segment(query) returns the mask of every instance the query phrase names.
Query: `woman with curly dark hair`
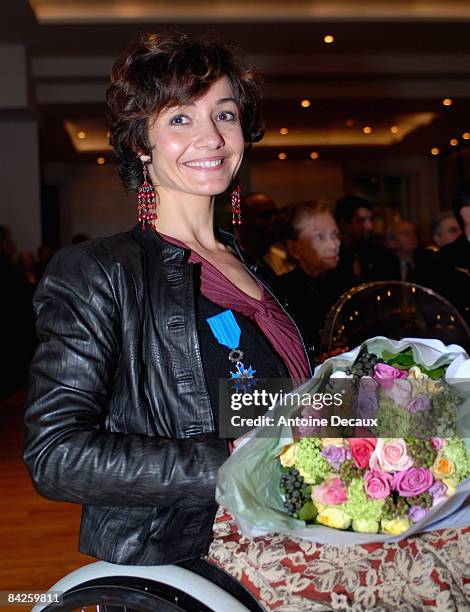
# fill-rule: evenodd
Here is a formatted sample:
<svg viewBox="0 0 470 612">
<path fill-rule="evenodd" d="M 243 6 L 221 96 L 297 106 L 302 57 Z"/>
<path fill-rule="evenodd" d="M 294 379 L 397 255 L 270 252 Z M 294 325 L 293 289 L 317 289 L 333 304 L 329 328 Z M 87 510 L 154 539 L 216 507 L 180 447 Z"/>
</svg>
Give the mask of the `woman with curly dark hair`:
<svg viewBox="0 0 470 612">
<path fill-rule="evenodd" d="M 275 297 L 266 278 L 254 262 L 250 262 L 230 234 L 213 230 L 214 196 L 232 187 L 233 219 L 240 222 L 239 189 L 234 183 L 246 146 L 262 138 L 263 128 L 259 113 L 259 91 L 255 75 L 218 42 L 196 42 L 181 34 L 145 35 L 115 63 L 107 96 L 111 121 L 111 140 L 124 186 L 138 192 L 138 225 L 128 233 L 84 242 L 61 250 L 50 263 L 35 296 L 40 344 L 33 361 L 26 413 L 25 459 L 37 490 L 46 497 L 83 504 L 80 551 L 114 563 L 143 565 L 177 563 L 205 566 L 216 508 L 214 495 L 217 470 L 229 453 L 228 442 L 218 436 L 218 379 L 257 377 L 305 377 L 309 371 L 308 358 L 296 326 Z"/>
</svg>

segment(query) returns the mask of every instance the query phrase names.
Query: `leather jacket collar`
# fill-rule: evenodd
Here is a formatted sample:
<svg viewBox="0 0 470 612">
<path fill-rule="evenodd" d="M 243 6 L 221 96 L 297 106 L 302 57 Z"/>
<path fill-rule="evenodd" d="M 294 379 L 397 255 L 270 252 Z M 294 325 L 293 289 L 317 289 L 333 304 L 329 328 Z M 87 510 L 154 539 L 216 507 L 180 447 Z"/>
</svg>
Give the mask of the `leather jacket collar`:
<svg viewBox="0 0 470 612">
<path fill-rule="evenodd" d="M 136 224 L 133 229 L 132 232 L 137 242 L 145 245 L 147 249 L 153 250 L 162 264 L 167 265 L 183 265 L 187 263 L 191 251 L 167 242 L 161 239 L 156 232 L 147 227 L 142 230 L 140 224 Z M 224 244 L 231 247 L 235 252 L 238 258 L 245 264 L 249 264 L 249 257 L 240 247 L 232 234 L 215 227 L 215 233 L 218 240 Z"/>
</svg>

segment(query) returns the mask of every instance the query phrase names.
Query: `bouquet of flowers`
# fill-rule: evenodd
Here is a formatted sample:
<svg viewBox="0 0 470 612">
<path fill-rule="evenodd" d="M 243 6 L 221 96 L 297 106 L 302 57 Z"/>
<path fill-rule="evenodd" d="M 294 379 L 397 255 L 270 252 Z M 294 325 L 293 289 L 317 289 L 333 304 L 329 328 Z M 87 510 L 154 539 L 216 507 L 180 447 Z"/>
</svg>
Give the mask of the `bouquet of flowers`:
<svg viewBox="0 0 470 612">
<path fill-rule="evenodd" d="M 274 531 L 286 532 L 315 541 L 334 543 L 361 543 L 402 538 L 437 524 L 446 526 L 445 519 L 455 515 L 470 493 L 470 441 L 466 436 L 469 431 L 470 390 L 464 377 L 469 375 L 470 361 L 463 350 L 455 346 L 446 347 L 438 341 L 411 339 L 398 342 L 382 338 L 373 338 L 351 352 L 329 359 L 316 370 L 314 378 L 301 388 L 303 394 L 326 388 L 332 382 L 347 385 L 350 408 L 357 418 L 341 420 L 342 428 L 332 427 L 329 420 L 317 418 L 323 411 L 299 405 L 288 410 L 289 416 L 296 414 L 301 416 L 298 428 L 279 428 L 275 435 L 262 428 L 255 431 L 253 437 L 222 466 L 219 476 L 218 501 L 232 512 L 246 535 L 259 535 Z M 286 406 L 277 409 L 277 415 L 286 413 Z M 470 523 L 470 513 L 461 519 Z"/>
</svg>

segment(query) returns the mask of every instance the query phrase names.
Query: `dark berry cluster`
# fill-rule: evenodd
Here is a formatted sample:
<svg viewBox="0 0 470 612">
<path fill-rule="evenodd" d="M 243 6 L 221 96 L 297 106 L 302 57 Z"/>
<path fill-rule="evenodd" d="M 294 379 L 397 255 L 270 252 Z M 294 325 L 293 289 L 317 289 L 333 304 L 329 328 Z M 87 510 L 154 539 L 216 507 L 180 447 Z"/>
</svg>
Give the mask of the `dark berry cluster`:
<svg viewBox="0 0 470 612">
<path fill-rule="evenodd" d="M 282 473 L 280 487 L 285 499 L 284 504 L 289 514 L 295 518 L 298 518 L 298 513 L 302 506 L 310 498 L 310 487 L 307 485 L 297 469 L 291 468 Z"/>
<path fill-rule="evenodd" d="M 372 377 L 374 373 L 374 369 L 375 365 L 379 363 L 383 363 L 383 359 L 378 357 L 374 353 L 370 353 L 366 350 L 361 351 L 353 365 L 345 370 L 347 375 L 352 375 L 359 378 L 364 376 L 368 376 Z"/>
<path fill-rule="evenodd" d="M 432 495 L 428 491 L 421 494 L 413 497 L 407 498 L 407 501 L 410 506 L 418 506 L 422 508 L 428 508 L 432 507 L 433 501 Z"/>
<path fill-rule="evenodd" d="M 347 488 L 353 479 L 362 477 L 362 470 L 358 467 L 356 465 L 353 460 L 350 459 L 343 462 L 339 468 L 339 472 L 341 479 L 343 483 Z"/>
<path fill-rule="evenodd" d="M 409 509 L 409 505 L 406 499 L 402 497 L 398 496 L 395 500 L 391 497 L 386 498 L 385 503 L 383 509 L 383 519 L 390 520 L 403 517 L 407 515 Z"/>
</svg>

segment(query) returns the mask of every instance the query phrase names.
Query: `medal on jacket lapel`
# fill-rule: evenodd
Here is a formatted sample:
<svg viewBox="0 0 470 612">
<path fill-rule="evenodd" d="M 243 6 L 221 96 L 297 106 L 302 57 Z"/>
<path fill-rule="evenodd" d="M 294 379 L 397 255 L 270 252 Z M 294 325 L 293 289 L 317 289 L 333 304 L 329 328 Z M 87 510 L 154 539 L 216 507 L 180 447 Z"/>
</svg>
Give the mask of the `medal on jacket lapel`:
<svg viewBox="0 0 470 612">
<path fill-rule="evenodd" d="M 256 382 L 253 375 L 257 372 L 252 367 L 246 368 L 243 362 L 243 353 L 239 348 L 241 334 L 241 330 L 231 310 L 226 310 L 216 315 L 205 319 L 209 325 L 214 336 L 220 344 L 230 349 L 228 359 L 235 364 L 236 372 L 230 371 L 230 379 L 235 381 L 236 387 L 249 387 Z"/>
</svg>

